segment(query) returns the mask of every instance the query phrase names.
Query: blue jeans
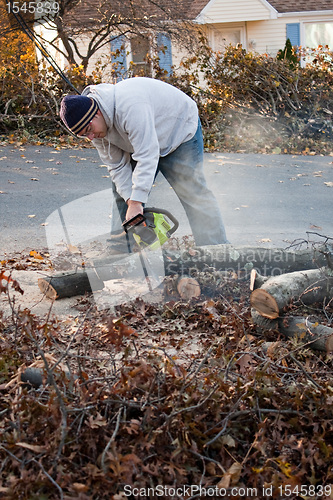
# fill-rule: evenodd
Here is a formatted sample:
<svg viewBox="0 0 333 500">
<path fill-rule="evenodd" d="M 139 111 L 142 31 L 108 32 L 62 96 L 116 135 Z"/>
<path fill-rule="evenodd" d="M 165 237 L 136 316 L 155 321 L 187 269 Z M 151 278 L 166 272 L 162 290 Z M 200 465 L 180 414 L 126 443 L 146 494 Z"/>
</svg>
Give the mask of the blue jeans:
<svg viewBox="0 0 333 500">
<path fill-rule="evenodd" d="M 156 173 L 161 172 L 175 192 L 183 206 L 188 218 L 196 244 L 197 246 L 223 244 L 228 243 L 222 218 L 216 198 L 207 186 L 203 170 L 203 140 L 200 119 L 197 130 L 193 138 L 179 146 L 175 151 L 164 157 L 160 157 L 158 168 Z M 123 199 L 116 192 L 114 186 L 115 200 L 121 220 L 125 219 L 127 206 Z M 112 234 L 116 233 L 116 227 L 113 223 Z"/>
</svg>

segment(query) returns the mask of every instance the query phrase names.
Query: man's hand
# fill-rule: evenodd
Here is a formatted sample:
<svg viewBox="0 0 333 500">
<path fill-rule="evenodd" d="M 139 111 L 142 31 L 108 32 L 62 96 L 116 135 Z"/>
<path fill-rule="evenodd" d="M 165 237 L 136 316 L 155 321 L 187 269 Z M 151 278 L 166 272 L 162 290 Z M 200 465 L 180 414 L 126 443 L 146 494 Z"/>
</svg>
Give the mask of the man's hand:
<svg viewBox="0 0 333 500">
<path fill-rule="evenodd" d="M 141 202 L 135 201 L 128 199 L 127 202 L 128 208 L 126 214 L 126 220 L 129 220 L 139 214 L 143 214 L 143 207 Z"/>
</svg>

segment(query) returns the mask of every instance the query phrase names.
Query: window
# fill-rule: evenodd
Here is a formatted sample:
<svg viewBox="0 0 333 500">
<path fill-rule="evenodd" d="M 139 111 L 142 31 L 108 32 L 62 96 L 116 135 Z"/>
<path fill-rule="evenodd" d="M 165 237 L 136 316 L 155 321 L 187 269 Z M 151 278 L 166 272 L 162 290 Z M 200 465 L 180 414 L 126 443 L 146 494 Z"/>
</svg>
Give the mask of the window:
<svg viewBox="0 0 333 500">
<path fill-rule="evenodd" d="M 130 47 L 131 69 L 131 73 L 135 76 L 152 76 L 152 69 L 150 60 L 151 58 L 150 40 L 141 36 L 137 35 L 130 38 Z"/>
<path fill-rule="evenodd" d="M 111 58 L 113 69 L 115 73 L 115 80 L 118 81 L 129 76 L 153 76 L 153 65 L 151 60 L 152 56 L 158 56 L 160 68 L 168 74 L 172 73 L 172 51 L 171 40 L 168 34 L 163 32 L 152 35 L 156 37 L 157 53 L 151 42 L 155 40 L 150 37 L 137 35 L 127 38 L 123 35 L 119 35 L 111 38 Z"/>
<path fill-rule="evenodd" d="M 312 62 L 316 55 L 311 50 L 316 50 L 319 46 L 323 46 L 325 52 L 325 46 L 329 46 L 329 50 L 333 50 L 333 22 L 319 22 L 315 23 L 314 22 L 310 23 L 303 23 L 303 46 L 308 49 L 307 54 L 304 58 L 301 63 L 304 67 L 304 65 Z M 331 57 L 328 53 L 324 56 L 327 60 L 331 61 Z"/>
<path fill-rule="evenodd" d="M 329 51 L 333 51 L 333 21 L 327 22 L 316 22 L 292 23 L 286 25 L 286 37 L 289 38 L 293 46 L 301 46 L 308 49 L 306 54 L 301 61 L 301 65 L 304 66 L 309 63 L 311 63 L 315 56 L 312 51 L 317 49 L 318 46 L 329 47 Z M 328 60 L 331 60 L 329 54 L 327 55 Z"/>
<path fill-rule="evenodd" d="M 305 41 L 304 45 L 309 48 L 314 49 L 320 45 L 324 46 L 328 45 L 331 50 L 333 50 L 333 22 L 320 22 L 318 23 L 304 23 L 304 31 Z"/>
</svg>

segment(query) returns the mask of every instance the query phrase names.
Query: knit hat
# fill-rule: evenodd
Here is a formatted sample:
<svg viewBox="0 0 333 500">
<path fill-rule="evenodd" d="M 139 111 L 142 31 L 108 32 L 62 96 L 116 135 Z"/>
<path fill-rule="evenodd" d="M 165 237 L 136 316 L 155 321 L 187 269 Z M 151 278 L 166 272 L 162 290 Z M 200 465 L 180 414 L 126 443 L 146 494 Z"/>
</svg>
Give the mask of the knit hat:
<svg viewBox="0 0 333 500">
<path fill-rule="evenodd" d="M 95 100 L 85 96 L 79 95 L 67 95 L 62 99 L 60 110 L 60 116 L 65 125 L 76 135 L 80 133 L 91 121 L 99 109 Z"/>
</svg>

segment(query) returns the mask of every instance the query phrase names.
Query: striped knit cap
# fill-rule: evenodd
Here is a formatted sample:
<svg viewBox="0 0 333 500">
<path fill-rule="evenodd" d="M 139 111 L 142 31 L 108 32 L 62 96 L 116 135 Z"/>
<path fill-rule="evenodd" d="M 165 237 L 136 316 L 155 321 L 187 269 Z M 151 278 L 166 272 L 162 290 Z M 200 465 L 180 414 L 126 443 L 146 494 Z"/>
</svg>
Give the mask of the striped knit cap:
<svg viewBox="0 0 333 500">
<path fill-rule="evenodd" d="M 80 133 L 91 121 L 99 109 L 95 100 L 85 96 L 77 95 L 67 95 L 62 99 L 60 110 L 60 116 L 65 125 L 76 135 Z"/>
</svg>

